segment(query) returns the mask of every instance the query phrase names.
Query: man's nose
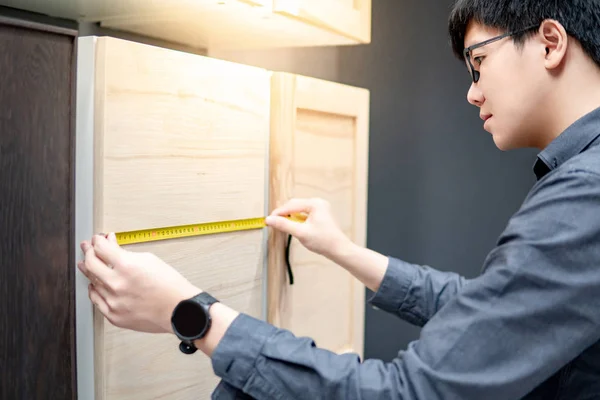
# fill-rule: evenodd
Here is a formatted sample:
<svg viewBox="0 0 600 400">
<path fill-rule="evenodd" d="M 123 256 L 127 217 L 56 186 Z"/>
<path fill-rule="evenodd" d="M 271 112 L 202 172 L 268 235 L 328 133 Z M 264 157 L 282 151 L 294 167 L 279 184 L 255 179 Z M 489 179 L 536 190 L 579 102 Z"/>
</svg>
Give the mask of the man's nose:
<svg viewBox="0 0 600 400">
<path fill-rule="evenodd" d="M 475 83 L 472 83 L 470 87 L 467 95 L 467 99 L 469 103 L 476 106 L 481 107 L 481 106 L 485 100 L 481 90 L 480 89 Z"/>
</svg>

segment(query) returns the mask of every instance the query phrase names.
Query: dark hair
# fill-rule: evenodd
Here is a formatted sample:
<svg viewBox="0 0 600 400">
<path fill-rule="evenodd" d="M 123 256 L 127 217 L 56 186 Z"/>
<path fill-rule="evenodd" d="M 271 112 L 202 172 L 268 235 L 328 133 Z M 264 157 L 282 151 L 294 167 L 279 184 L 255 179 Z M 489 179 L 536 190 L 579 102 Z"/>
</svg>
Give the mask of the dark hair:
<svg viewBox="0 0 600 400">
<path fill-rule="evenodd" d="M 453 51 L 456 56 L 463 61 L 464 40 L 468 24 L 472 21 L 490 27 L 498 29 L 503 32 L 516 32 L 531 26 L 539 26 L 546 19 L 553 19 L 562 24 L 568 35 L 578 41 L 587 55 L 591 57 L 596 64 L 600 67 L 600 2 L 596 0 L 457 0 L 454 5 L 449 17 L 448 28 Z M 516 45 L 520 46 L 524 43 L 525 39 L 535 33 L 535 28 L 511 37 Z"/>
</svg>

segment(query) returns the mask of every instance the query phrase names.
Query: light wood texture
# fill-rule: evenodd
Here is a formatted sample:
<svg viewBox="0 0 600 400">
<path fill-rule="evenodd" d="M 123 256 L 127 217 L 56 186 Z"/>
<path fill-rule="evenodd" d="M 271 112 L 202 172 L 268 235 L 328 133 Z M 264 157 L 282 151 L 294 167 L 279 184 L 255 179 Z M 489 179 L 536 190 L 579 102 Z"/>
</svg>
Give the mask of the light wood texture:
<svg viewBox="0 0 600 400">
<path fill-rule="evenodd" d="M 320 197 L 330 201 L 335 218 L 346 235 L 359 245 L 366 246 L 366 227 L 369 94 L 367 90 L 290 74 L 276 73 L 273 78 L 272 92 L 273 104 L 272 112 L 270 201 L 273 208 L 293 197 L 307 198 Z M 290 259 L 295 279 L 294 285 L 289 285 L 284 259 L 285 235 L 272 231 L 269 238 L 268 307 L 268 320 L 278 326 L 291 330 L 294 334 L 313 338 L 319 346 L 335 352 L 354 352 L 363 355 L 364 327 L 364 286 L 347 272 L 330 261 L 307 250 L 296 240 L 292 241 Z"/>
<path fill-rule="evenodd" d="M 188 223 L 264 216 L 269 120 L 270 73 L 260 69 L 111 38 L 96 38 L 95 42 L 95 123 L 94 232 L 121 231 Z M 209 398 L 217 383 L 208 359 L 203 355 L 186 356 L 179 352 L 177 340 L 172 336 L 143 334 L 117 329 L 96 313 L 95 324 L 96 400 L 165 398 L 184 399 Z M 133 250 L 152 252 L 177 269 L 194 284 L 236 309 L 259 318 L 263 318 L 264 252 L 267 231 L 258 230 L 127 246 Z"/>
<path fill-rule="evenodd" d="M 196 48 L 213 49 L 237 49 L 362 44 L 371 42 L 371 0 L 82 0 L 0 0 L 0 4 L 87 22 L 99 22 L 101 26 L 143 35 Z"/>
<path fill-rule="evenodd" d="M 119 329 L 105 322 L 103 331 L 104 385 L 99 388 L 97 399 L 184 399 L 188 400 L 209 399 L 219 380 L 213 373 L 210 359 L 203 354 L 185 355 L 178 350 L 179 341 L 173 335 L 152 335 Z M 260 318 L 262 309 L 263 286 L 263 231 L 261 230 L 160 242 L 127 246 L 132 250 L 152 252 L 183 273 L 191 282 L 210 293 L 232 308 Z"/>
<path fill-rule="evenodd" d="M 256 217 L 264 214 L 264 199 L 266 143 L 269 133 L 269 73 L 261 69 L 116 39 L 100 38 L 98 42 L 98 60 L 104 64 L 97 67 L 97 131 L 99 159 L 103 179 L 101 199 L 97 207 L 99 223 L 104 227 L 119 231 L 219 220 Z"/>
<path fill-rule="evenodd" d="M 371 0 L 273 0 L 275 12 L 305 21 L 307 23 L 354 39 L 358 43 L 370 43 L 371 39 Z"/>
</svg>

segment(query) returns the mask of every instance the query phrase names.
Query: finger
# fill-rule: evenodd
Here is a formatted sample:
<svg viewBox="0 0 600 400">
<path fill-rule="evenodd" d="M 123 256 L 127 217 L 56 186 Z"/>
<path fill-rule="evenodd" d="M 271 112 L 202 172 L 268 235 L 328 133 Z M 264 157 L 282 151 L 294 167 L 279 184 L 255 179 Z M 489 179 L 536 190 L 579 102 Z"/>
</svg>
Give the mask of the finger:
<svg viewBox="0 0 600 400">
<path fill-rule="evenodd" d="M 97 276 L 96 276 L 90 272 L 87 268 L 85 264 L 85 261 L 80 261 L 76 264 L 80 270 L 92 284 L 101 284 L 101 283 Z"/>
<path fill-rule="evenodd" d="M 306 199 L 296 198 L 288 201 L 288 202 L 272 211 L 271 216 L 282 216 L 289 215 L 295 213 L 307 212 L 308 213 L 312 210 L 314 206 L 314 202 L 310 199 Z"/>
<path fill-rule="evenodd" d="M 80 247 L 82 251 L 84 254 L 91 245 L 92 244 L 88 241 L 82 241 L 80 245 Z"/>
<path fill-rule="evenodd" d="M 98 292 L 94 286 L 90 284 L 88 288 L 89 297 L 91 301 L 99 310 L 107 319 L 110 311 L 108 306 L 106 302 L 102 296 Z"/>
<path fill-rule="evenodd" d="M 96 256 L 108 265 L 113 267 L 118 265 L 122 257 L 123 249 L 117 244 L 116 236 L 114 240 L 101 236 L 94 236 L 92 242 Z"/>
<path fill-rule="evenodd" d="M 296 237 L 302 237 L 305 231 L 302 223 L 293 221 L 281 216 L 277 216 L 271 215 L 266 218 L 265 221 L 268 226 Z"/>
<path fill-rule="evenodd" d="M 96 283 L 92 283 L 93 287 L 93 288 L 102 298 L 107 305 L 111 302 L 108 301 L 109 296 L 111 296 L 111 293 L 110 293 L 108 288 L 100 282 Z"/>
<path fill-rule="evenodd" d="M 116 274 L 114 270 L 96 256 L 95 251 L 93 247 L 90 246 L 86 248 L 85 255 L 85 259 L 83 268 L 87 272 L 86 277 L 92 275 L 98 278 L 102 283 L 106 284 L 115 278 Z"/>
<path fill-rule="evenodd" d="M 79 269 L 86 278 L 91 281 L 93 280 L 93 276 L 91 274 L 87 269 L 84 261 L 79 261 L 77 264 L 78 269 Z"/>
<path fill-rule="evenodd" d="M 118 240 L 117 242 L 116 234 L 114 232 L 110 232 L 112 233 L 109 233 L 108 237 L 107 237 L 109 241 L 110 242 L 118 245 Z"/>
</svg>

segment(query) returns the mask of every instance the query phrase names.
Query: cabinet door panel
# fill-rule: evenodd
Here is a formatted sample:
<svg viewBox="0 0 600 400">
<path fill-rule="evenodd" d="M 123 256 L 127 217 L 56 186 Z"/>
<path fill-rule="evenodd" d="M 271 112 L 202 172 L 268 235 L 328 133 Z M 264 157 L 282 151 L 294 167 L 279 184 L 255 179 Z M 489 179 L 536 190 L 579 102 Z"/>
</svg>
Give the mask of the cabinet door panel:
<svg viewBox="0 0 600 400">
<path fill-rule="evenodd" d="M 114 39 L 101 38 L 98 43 L 98 59 L 96 87 L 98 98 L 96 119 L 99 157 L 97 167 L 102 181 L 96 194 L 102 200 L 97 206 L 99 228 L 120 231 L 220 220 L 256 217 L 264 212 L 265 159 L 268 130 L 269 81 L 267 71 L 190 54 Z"/>
<path fill-rule="evenodd" d="M 74 225 L 74 166 L 75 112 L 74 95 L 75 41 L 77 32 L 45 25 L 0 17 L 0 399 L 76 399 L 76 363 L 74 274 L 75 268 L 72 229 Z"/>
<path fill-rule="evenodd" d="M 271 146 L 271 200 L 276 206 L 292 198 L 323 198 L 330 202 L 334 217 L 345 234 L 358 244 L 365 246 L 367 161 L 368 147 L 368 117 L 369 95 L 366 90 L 305 77 L 286 74 L 275 74 L 273 80 L 273 100 L 274 104 Z M 290 285 L 286 276 L 284 260 L 285 239 L 280 233 L 272 233 L 270 240 L 269 269 L 269 322 L 290 330 L 297 335 L 313 337 L 318 346 L 337 352 L 353 351 L 362 355 L 363 345 L 364 287 L 353 277 L 340 267 L 328 260 L 307 250 L 296 240 L 291 242 L 290 261 L 294 276 L 294 284 Z"/>
<path fill-rule="evenodd" d="M 260 69 L 112 38 L 86 38 L 79 44 L 95 48 L 95 78 L 94 137 L 95 141 L 94 192 L 94 232 L 123 231 L 242 218 L 254 218 L 265 214 L 266 169 L 269 127 L 269 72 Z M 173 336 L 136 333 L 114 327 L 98 313 L 95 319 L 96 399 L 142 399 L 167 398 L 187 399 L 208 398 L 218 381 L 207 358 L 201 355 L 187 356 L 178 351 L 178 342 Z M 128 249 L 154 253 L 175 268 L 193 283 L 240 311 L 259 318 L 263 316 L 263 282 L 265 229 L 130 245 Z"/>
<path fill-rule="evenodd" d="M 213 373 L 210 359 L 203 354 L 185 355 L 178 350 L 179 341 L 172 335 L 152 335 L 119 329 L 106 322 L 100 324 L 101 315 L 97 319 L 97 327 L 103 326 L 103 378 L 104 399 L 177 399 L 185 400 L 208 399 L 219 380 Z M 234 233 L 126 246 L 130 250 L 152 252 L 179 271 L 194 284 L 233 308 L 259 318 L 262 316 L 263 280 L 263 231 L 246 231 Z"/>
</svg>

